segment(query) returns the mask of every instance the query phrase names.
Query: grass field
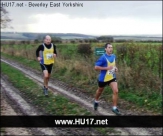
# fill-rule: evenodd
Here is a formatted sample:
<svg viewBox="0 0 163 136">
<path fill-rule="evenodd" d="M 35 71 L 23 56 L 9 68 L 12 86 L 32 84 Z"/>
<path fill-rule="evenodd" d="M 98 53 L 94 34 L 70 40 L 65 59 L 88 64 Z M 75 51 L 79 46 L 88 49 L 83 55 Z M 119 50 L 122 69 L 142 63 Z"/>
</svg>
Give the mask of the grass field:
<svg viewBox="0 0 163 136">
<path fill-rule="evenodd" d="M 119 69 L 119 73 L 118 71 L 117 75 L 119 86 L 119 94 L 121 98 L 127 101 L 135 104 L 140 107 L 144 107 L 155 112 L 161 113 L 162 103 L 162 88 L 161 84 L 163 75 L 162 74 L 162 45 L 159 43 L 142 43 L 133 42 L 129 43 L 113 43 L 114 51 L 117 57 L 117 66 Z M 84 89 L 87 94 L 93 97 L 97 88 L 97 79 L 99 72 L 94 70 L 94 64 L 96 60 L 100 57 L 93 54 L 95 47 L 102 47 L 105 43 L 92 43 L 91 46 L 92 54 L 86 56 L 77 52 L 78 44 L 57 44 L 58 57 L 54 65 L 53 73 L 51 78 L 56 78 L 74 86 L 80 87 L 80 88 Z M 2 45 L 1 48 L 2 56 L 8 57 L 8 58 L 16 60 L 25 65 L 34 68 L 40 70 L 40 66 L 36 60 L 35 51 L 38 45 Z M 110 89 L 106 88 L 102 96 L 102 98 L 108 101 L 111 97 L 112 93 Z"/>
<path fill-rule="evenodd" d="M 23 73 L 16 69 L 2 62 L 1 63 L 1 70 L 3 74 L 7 75 L 9 81 L 11 82 L 13 86 L 20 90 L 20 93 L 34 105 L 45 112 L 46 114 L 51 115 L 62 115 L 60 116 L 69 115 L 74 115 L 72 116 L 79 115 L 83 115 L 87 116 L 92 115 L 91 112 L 77 104 L 76 103 L 69 100 L 65 97 L 59 94 L 53 93 L 49 91 L 48 96 L 49 97 L 45 97 L 43 94 L 43 92 L 42 88 L 33 81 L 24 75 Z M 105 135 L 109 133 L 113 133 L 118 134 L 121 132 L 114 130 L 114 128 L 109 128 L 105 127 L 107 128 L 94 128 L 102 134 Z M 1 132 L 6 131 L 2 129 Z"/>
<path fill-rule="evenodd" d="M 3 73 L 8 76 L 13 85 L 20 90 L 22 94 L 28 98 L 26 99 L 32 100 L 32 102 L 33 104 L 46 110 L 49 114 L 56 115 L 91 115 L 91 113 L 81 107 L 79 109 L 79 105 L 75 104 L 76 103 L 71 102 L 66 98 L 58 94 L 54 95 L 53 93 L 49 91 L 49 93 L 48 97 L 46 97 L 43 95 L 43 91 L 41 87 L 37 85 L 37 84 L 27 77 L 22 73 L 14 68 L 2 62 L 1 65 L 2 69 L 2 73 Z M 13 72 L 10 72 L 11 71 Z"/>
</svg>

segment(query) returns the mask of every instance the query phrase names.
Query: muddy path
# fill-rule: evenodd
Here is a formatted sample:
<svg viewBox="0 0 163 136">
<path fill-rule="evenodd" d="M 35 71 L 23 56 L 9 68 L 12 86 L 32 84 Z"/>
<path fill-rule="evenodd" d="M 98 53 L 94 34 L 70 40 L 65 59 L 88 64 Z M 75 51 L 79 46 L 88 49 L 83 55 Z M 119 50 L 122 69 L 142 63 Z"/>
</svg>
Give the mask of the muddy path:
<svg viewBox="0 0 163 136">
<path fill-rule="evenodd" d="M 90 97 L 82 92 L 79 88 L 75 88 L 68 85 L 62 82 L 55 79 L 51 79 L 49 83 L 50 91 L 59 93 L 65 96 L 69 99 L 76 102 L 77 103 L 89 110 L 92 114 L 97 115 L 114 115 L 111 111 L 111 105 L 108 104 L 104 101 L 100 101 L 100 106 L 98 111 L 96 112 L 94 112 L 92 103 L 93 103 L 94 98 Z M 3 58 L 1 61 L 6 63 L 16 68 L 21 71 L 27 76 L 40 85 L 42 85 L 42 75 L 40 71 L 37 71 L 30 68 L 25 67 L 22 65 L 18 63 L 13 61 L 7 60 Z M 120 136 L 121 135 L 161 135 L 162 131 L 162 129 L 160 128 L 116 128 L 116 130 L 121 132 Z M 132 115 L 132 111 L 125 111 L 124 109 L 120 109 L 124 114 L 128 114 Z M 141 115 L 140 112 L 133 112 L 137 115 Z"/>
<path fill-rule="evenodd" d="M 23 114 L 19 111 L 16 112 L 12 107 L 15 106 L 11 103 L 10 99 L 8 99 L 4 93 L 4 91 L 2 87 L 1 89 L 1 115 L 9 116 L 10 115 L 14 115 L 16 116 L 21 115 Z M 1 136 L 8 135 L 33 135 L 32 130 L 31 132 L 30 128 L 5 128 L 4 131 L 1 132 Z"/>
<path fill-rule="evenodd" d="M 10 84 L 5 78 L 6 77 L 2 76 L 1 81 L 1 115 L 41 115 L 42 113 L 36 111 L 34 107 L 24 100 L 19 94 L 19 90 L 18 90 L 11 85 Z M 6 133 L 4 134 L 7 135 L 50 135 L 57 135 L 52 130 L 48 128 L 49 129 L 41 128 L 5 128 Z"/>
<path fill-rule="evenodd" d="M 34 106 L 23 98 L 21 92 L 11 85 L 11 84 L 4 75 L 2 75 L 1 82 L 1 115 L 46 115 L 45 113 L 36 107 Z M 74 135 L 100 135 L 100 133 L 95 130 L 91 128 L 4 128 L 5 130 L 5 134 L 1 133 L 1 135 L 50 135 L 55 136 Z"/>
</svg>

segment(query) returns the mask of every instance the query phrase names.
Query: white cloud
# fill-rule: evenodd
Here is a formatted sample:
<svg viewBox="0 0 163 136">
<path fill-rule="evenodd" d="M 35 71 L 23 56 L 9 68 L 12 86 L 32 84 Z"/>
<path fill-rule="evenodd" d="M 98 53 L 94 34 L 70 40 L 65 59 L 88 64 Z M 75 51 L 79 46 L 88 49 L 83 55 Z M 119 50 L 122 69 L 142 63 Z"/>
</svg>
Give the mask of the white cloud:
<svg viewBox="0 0 163 136">
<path fill-rule="evenodd" d="M 87 18 L 70 18 L 70 16 L 62 14 L 56 13 L 58 14 L 47 14 L 49 15 L 43 14 L 38 14 L 31 17 L 36 20 L 38 22 L 31 24 L 28 25 L 28 30 L 34 32 L 43 32 L 62 33 L 75 33 L 92 34 L 96 35 L 97 34 L 101 35 L 118 34 L 158 34 L 162 33 L 162 23 L 156 21 L 152 21 L 148 20 L 148 21 L 132 18 L 123 17 L 115 18 L 100 18 L 102 19 L 96 18 L 91 19 Z"/>
<path fill-rule="evenodd" d="M 52 8 L 48 7 L 48 8 L 39 7 L 31 8 L 27 6 L 22 8 L 10 7 L 6 8 L 9 12 L 10 16 L 13 20 L 11 25 L 14 27 L 14 31 L 25 32 L 25 31 L 32 32 L 43 32 L 66 33 L 78 33 L 99 35 L 110 34 L 162 34 L 162 1 L 80 1 L 85 6 L 78 8 L 65 8 L 62 6 L 58 8 Z M 33 1 L 33 3 L 49 3 L 49 1 Z M 23 1 L 24 4 L 28 4 L 28 1 Z M 61 3 L 64 1 L 57 1 Z M 13 31 L 8 29 L 7 29 L 7 31 Z"/>
</svg>

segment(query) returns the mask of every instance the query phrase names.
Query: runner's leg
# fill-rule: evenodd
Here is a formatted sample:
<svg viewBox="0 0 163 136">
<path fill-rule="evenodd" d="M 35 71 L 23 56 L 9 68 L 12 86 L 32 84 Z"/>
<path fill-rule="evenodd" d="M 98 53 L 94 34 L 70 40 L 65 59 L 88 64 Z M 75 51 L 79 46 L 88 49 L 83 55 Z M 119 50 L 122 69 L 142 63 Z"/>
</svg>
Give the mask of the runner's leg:
<svg viewBox="0 0 163 136">
<path fill-rule="evenodd" d="M 102 93 L 104 89 L 104 87 L 98 87 L 98 88 L 95 95 L 95 101 L 98 101 L 100 96 L 101 96 Z"/>
<path fill-rule="evenodd" d="M 43 72 L 44 76 L 44 85 L 47 89 L 48 87 L 48 78 L 49 74 L 48 76 L 48 70 L 44 70 Z"/>
<path fill-rule="evenodd" d="M 50 79 L 51 74 L 53 66 L 53 64 L 48 65 L 46 66 L 48 71 L 47 80 L 47 86 L 48 88 L 48 83 Z"/>
<path fill-rule="evenodd" d="M 118 109 L 117 107 L 118 97 L 118 85 L 116 81 L 114 81 L 110 83 L 110 86 L 113 91 L 113 102 L 112 113 L 113 111 L 116 115 L 120 116 L 118 115 L 122 115 L 121 114 Z"/>
<path fill-rule="evenodd" d="M 105 82 L 99 82 L 98 80 L 98 88 L 95 95 L 94 108 L 94 110 L 97 110 L 99 105 L 99 101 L 98 101 L 103 91 L 106 84 Z"/>
<path fill-rule="evenodd" d="M 118 86 L 117 82 L 112 82 L 111 81 L 110 86 L 113 92 L 113 97 L 112 95 L 113 102 L 113 106 L 117 106 L 118 98 Z"/>
</svg>

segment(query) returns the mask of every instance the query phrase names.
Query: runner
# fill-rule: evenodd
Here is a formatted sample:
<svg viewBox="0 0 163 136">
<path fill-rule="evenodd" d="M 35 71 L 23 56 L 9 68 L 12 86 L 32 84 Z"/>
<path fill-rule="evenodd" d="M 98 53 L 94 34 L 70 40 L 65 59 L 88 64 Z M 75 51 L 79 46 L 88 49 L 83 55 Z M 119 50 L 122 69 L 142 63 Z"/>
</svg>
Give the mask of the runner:
<svg viewBox="0 0 163 136">
<path fill-rule="evenodd" d="M 101 56 L 96 62 L 95 65 L 95 70 L 100 70 L 100 74 L 98 80 L 98 88 L 95 95 L 94 108 L 94 110 L 98 110 L 97 109 L 99 105 L 99 98 L 103 91 L 105 86 L 108 85 L 110 86 L 113 92 L 113 97 L 112 95 L 113 102 L 112 111 L 117 115 L 121 115 L 117 107 L 118 95 L 118 86 L 116 78 L 116 76 L 115 72 L 119 71 L 118 70 L 116 66 L 116 65 L 115 61 L 116 57 L 113 53 L 112 55 L 113 48 L 111 44 L 110 43 L 106 43 L 105 45 L 105 49 L 106 53 Z"/>
<path fill-rule="evenodd" d="M 49 81 L 53 66 L 55 58 L 56 58 L 57 54 L 56 50 L 56 46 L 52 43 L 51 42 L 51 38 L 48 34 L 46 37 L 45 35 L 44 42 L 44 43 L 39 46 L 36 51 L 36 55 L 37 59 L 40 63 L 41 68 L 43 72 L 44 78 L 44 85 L 43 90 L 45 95 L 48 95 L 48 81 Z"/>
</svg>

